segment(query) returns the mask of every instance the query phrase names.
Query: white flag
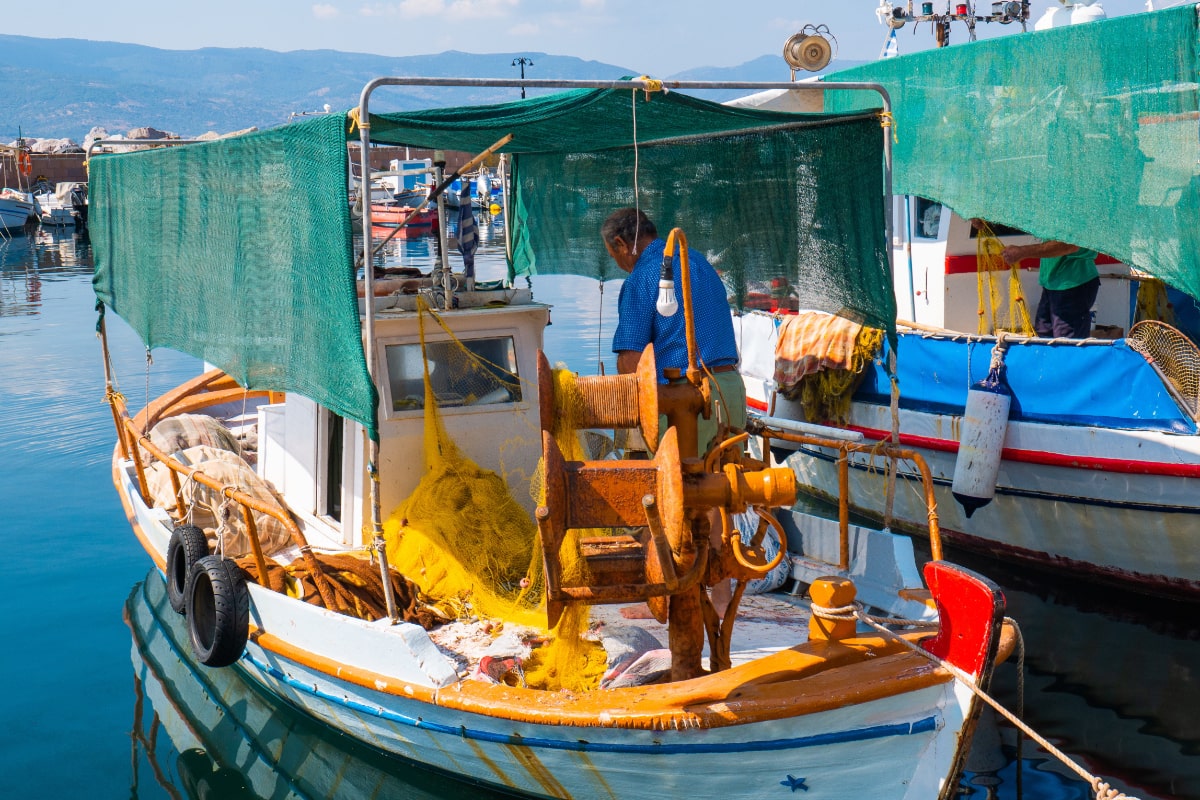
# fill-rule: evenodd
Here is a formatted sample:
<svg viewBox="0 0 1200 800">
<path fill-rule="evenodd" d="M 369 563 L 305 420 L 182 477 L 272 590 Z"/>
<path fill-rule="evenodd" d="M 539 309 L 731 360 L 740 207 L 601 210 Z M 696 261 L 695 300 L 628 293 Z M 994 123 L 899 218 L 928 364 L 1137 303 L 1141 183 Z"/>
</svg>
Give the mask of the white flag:
<svg viewBox="0 0 1200 800">
<path fill-rule="evenodd" d="M 879 57 L 886 58 L 894 57 L 898 55 L 898 44 L 896 34 L 896 30 L 892 28 Z"/>
</svg>

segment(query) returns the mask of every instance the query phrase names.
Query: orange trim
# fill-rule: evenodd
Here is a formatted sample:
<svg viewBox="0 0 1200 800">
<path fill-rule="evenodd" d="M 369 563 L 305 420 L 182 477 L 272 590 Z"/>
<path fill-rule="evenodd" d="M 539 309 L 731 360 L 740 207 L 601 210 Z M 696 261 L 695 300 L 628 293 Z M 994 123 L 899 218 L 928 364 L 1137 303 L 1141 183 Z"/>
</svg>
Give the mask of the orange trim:
<svg viewBox="0 0 1200 800">
<path fill-rule="evenodd" d="M 361 687 L 484 716 L 540 724 L 656 730 L 696 727 L 711 728 L 801 716 L 906 693 L 947 682 L 951 676 L 918 655 L 901 651 L 903 646 L 872 637 L 800 645 L 725 671 L 674 684 L 624 688 L 578 695 L 488 684 L 469 680 L 438 690 L 348 666 L 333 659 L 305 651 L 272 634 L 256 631 L 250 638 L 261 647 L 291 661 Z M 906 638 L 914 639 L 928 634 L 915 634 Z"/>
</svg>

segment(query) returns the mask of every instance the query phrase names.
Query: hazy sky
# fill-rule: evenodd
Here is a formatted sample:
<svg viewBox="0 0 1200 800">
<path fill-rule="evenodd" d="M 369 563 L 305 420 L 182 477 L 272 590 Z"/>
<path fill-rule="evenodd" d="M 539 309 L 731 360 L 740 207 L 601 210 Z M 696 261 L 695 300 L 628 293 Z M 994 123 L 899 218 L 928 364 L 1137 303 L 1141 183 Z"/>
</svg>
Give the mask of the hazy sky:
<svg viewBox="0 0 1200 800">
<path fill-rule="evenodd" d="M 453 49 L 477 53 L 525 51 L 567 55 L 629 67 L 663 77 L 692 67 L 737 65 L 763 55 L 780 53 L 785 39 L 806 24 L 826 24 L 837 39 L 841 59 L 864 60 L 878 57 L 887 32 L 874 13 L 879 0 L 692 0 L 401 0 L 397 2 L 326 0 L 317 3 L 282 0 L 204 0 L 194 3 L 135 0 L 57 0 L 51 14 L 38 2 L 6 2 L 1 33 L 50 38 L 77 38 L 142 44 L 166 49 L 187 50 L 205 47 L 259 47 L 277 51 L 325 49 L 399 56 L 428 54 Z M 898 32 L 901 53 L 930 48 L 933 39 L 927 25 L 914 34 L 911 25 Z M 1146 11 L 1146 0 L 1103 0 L 1109 17 Z M 1056 0 L 1034 0 L 1031 22 L 1041 16 Z M 966 41 L 965 27 L 953 25 L 951 43 Z M 1012 32 L 1012 26 L 986 26 L 995 34 Z M 558 77 L 538 73 L 536 63 L 527 77 Z M 935 0 L 935 10 L 944 10 L 947 0 Z M 1154 0 L 1155 8 L 1174 3 Z M 976 0 L 980 9 L 991 2 Z"/>
</svg>

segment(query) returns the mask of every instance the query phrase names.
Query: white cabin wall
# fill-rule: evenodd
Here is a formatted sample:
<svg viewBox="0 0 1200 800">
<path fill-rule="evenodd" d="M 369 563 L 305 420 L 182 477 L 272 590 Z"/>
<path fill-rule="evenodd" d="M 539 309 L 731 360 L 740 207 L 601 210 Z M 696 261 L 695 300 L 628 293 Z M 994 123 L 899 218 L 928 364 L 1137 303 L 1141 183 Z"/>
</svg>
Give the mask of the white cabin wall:
<svg viewBox="0 0 1200 800">
<path fill-rule="evenodd" d="M 513 497 L 532 516 L 535 504 L 528 488 L 541 456 L 541 434 L 537 392 L 537 353 L 541 348 L 549 310 L 545 305 L 527 305 L 493 309 L 464 309 L 445 314 L 443 319 L 461 340 L 490 335 L 510 335 L 514 337 L 522 394 L 521 402 L 483 406 L 442 408 L 441 414 L 445 429 L 461 450 L 483 469 L 492 470 L 506 479 Z M 423 462 L 425 415 L 423 410 L 389 412 L 383 388 L 387 379 L 386 345 L 419 342 L 418 319 L 412 312 L 390 316 L 385 313 L 377 320 L 378 360 L 376 367 L 381 387 L 380 451 L 381 505 L 385 520 L 413 491 L 424 474 Z M 426 341 L 446 340 L 446 336 L 435 324 L 426 324 Z"/>
<path fill-rule="evenodd" d="M 1136 291 L 1132 281 L 1130 267 L 1122 262 L 1111 264 L 1099 264 L 1098 269 L 1101 279 L 1101 287 L 1093 310 L 1094 324 L 1120 327 L 1122 336 L 1128 333 L 1133 323 L 1131 307 L 1132 303 L 1132 292 Z"/>
<path fill-rule="evenodd" d="M 258 407 L 258 454 L 256 469 L 258 475 L 272 484 L 278 492 L 286 495 L 287 478 L 286 459 L 286 403 L 277 403 Z"/>
<path fill-rule="evenodd" d="M 893 241 L 894 277 L 898 318 L 935 327 L 942 327 L 945 313 L 944 292 L 945 279 L 944 270 L 947 233 L 952 212 L 943 207 L 937 223 L 936 236 L 923 236 L 920 221 L 916 219 L 916 198 L 899 196 L 894 199 Z"/>
<path fill-rule="evenodd" d="M 319 408 L 315 401 L 290 393 L 285 404 L 285 429 L 283 450 L 285 498 L 290 508 L 305 515 L 315 515 L 317 508 L 317 477 L 320 471 L 318 458 Z"/>
<path fill-rule="evenodd" d="M 369 543 L 372 533 L 363 531 L 370 521 L 369 494 L 367 490 L 365 443 L 366 439 L 364 426 L 349 420 L 345 420 L 343 459 L 342 526 L 342 540 L 345 545 L 355 547 Z"/>
</svg>

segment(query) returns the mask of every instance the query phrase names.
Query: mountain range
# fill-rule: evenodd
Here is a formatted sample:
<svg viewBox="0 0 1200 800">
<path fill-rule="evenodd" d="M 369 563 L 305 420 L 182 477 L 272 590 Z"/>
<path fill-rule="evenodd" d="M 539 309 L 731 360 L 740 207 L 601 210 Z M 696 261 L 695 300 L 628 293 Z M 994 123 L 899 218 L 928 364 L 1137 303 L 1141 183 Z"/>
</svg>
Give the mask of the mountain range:
<svg viewBox="0 0 1200 800">
<path fill-rule="evenodd" d="M 0 108 L 9 109 L 0 120 L 0 140 L 9 142 L 20 133 L 32 138 L 70 138 L 79 143 L 95 125 L 114 135 L 144 125 L 190 137 L 213 131 L 222 133 L 252 127 L 273 127 L 287 122 L 292 115 L 318 111 L 326 105 L 343 110 L 357 105 L 362 87 L 373 78 L 386 75 L 486 78 L 517 78 L 513 60 L 521 56 L 532 60 L 525 77 L 568 79 L 614 79 L 641 73 L 633 68 L 564 56 L 530 52 L 479 54 L 451 51 L 429 55 L 396 57 L 325 50 L 281 52 L 252 48 L 213 48 L 179 51 L 122 43 L 0 35 Z M 389 88 L 373 95 L 373 109 L 394 110 L 509 101 L 519 97 L 518 90 L 475 87 L 449 90 L 407 87 Z M 780 56 L 770 54 L 734 67 L 704 67 L 665 77 L 678 80 L 786 81 L 791 73 Z M 724 100 L 730 93 L 704 92 L 707 99 Z M 840 62 L 833 66 L 839 69 L 854 65 Z"/>
</svg>

